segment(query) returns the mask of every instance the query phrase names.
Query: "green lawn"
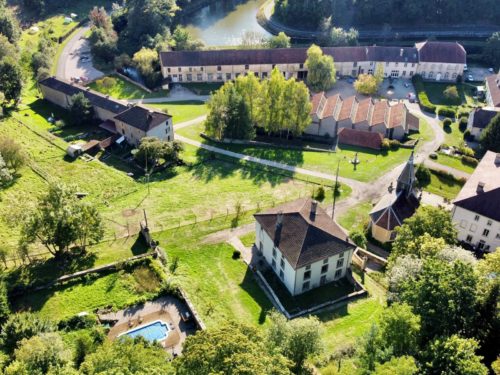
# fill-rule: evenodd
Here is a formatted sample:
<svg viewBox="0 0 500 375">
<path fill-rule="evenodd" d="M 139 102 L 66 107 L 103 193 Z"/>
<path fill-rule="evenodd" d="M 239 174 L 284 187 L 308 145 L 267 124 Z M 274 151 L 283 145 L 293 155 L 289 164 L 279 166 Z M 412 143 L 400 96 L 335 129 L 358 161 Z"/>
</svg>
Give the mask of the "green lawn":
<svg viewBox="0 0 500 375">
<path fill-rule="evenodd" d="M 425 190 L 429 192 L 443 197 L 447 199 L 454 199 L 461 189 L 464 184 L 454 179 L 452 179 L 438 175 L 431 170 L 431 180 L 430 184 L 424 187 L 424 191 Z"/>
<path fill-rule="evenodd" d="M 438 153 L 438 158 L 434 161 L 440 164 L 454 168 L 463 171 L 467 173 L 472 174 L 475 168 L 475 167 L 471 166 L 467 164 L 463 163 L 460 157 L 455 157 L 447 155 L 442 153 Z"/>
<path fill-rule="evenodd" d="M 462 105 L 470 105 L 477 104 L 477 101 L 473 97 L 474 90 L 477 85 L 469 83 L 461 83 L 457 84 L 449 83 L 445 83 L 429 82 L 425 81 L 424 84 L 425 90 L 428 96 L 431 103 L 435 105 L 442 106 L 451 106 L 456 107 Z M 446 98 L 443 93 L 445 89 L 450 86 L 456 86 L 459 94 L 459 99 L 454 99 Z"/>
<path fill-rule="evenodd" d="M 445 133 L 445 138 L 444 143 L 449 146 L 453 146 L 457 147 L 462 143 L 464 142 L 464 134 L 459 128 L 458 122 L 453 122 L 451 126 L 449 127 L 444 127 L 443 129 Z"/>
<path fill-rule="evenodd" d="M 249 234 L 248 232 L 247 234 L 240 237 L 241 242 L 247 247 L 250 247 L 254 245 L 255 241 L 255 231 L 252 230 Z"/>
<path fill-rule="evenodd" d="M 344 214 L 337 218 L 339 224 L 343 227 L 350 232 L 353 231 L 363 231 L 366 225 L 369 220 L 369 213 L 373 207 L 371 203 L 367 202 L 364 202 L 350 208 Z"/>
<path fill-rule="evenodd" d="M 13 311 L 31 310 L 53 319 L 60 320 L 74 315 L 82 311 L 91 312 L 97 308 L 111 306 L 120 307 L 131 304 L 141 298 L 152 298 L 161 286 L 161 281 L 155 273 L 147 266 L 139 266 L 131 272 L 122 271 L 116 272 L 100 277 L 83 280 L 74 280 L 53 288 L 27 293 L 13 301 Z"/>
<path fill-rule="evenodd" d="M 216 144 L 218 147 L 244 154 L 276 161 L 310 170 L 328 173 L 334 175 L 340 160 L 340 176 L 351 178 L 365 182 L 374 180 L 398 165 L 406 161 L 412 150 L 402 148 L 396 151 L 381 152 L 362 148 L 346 146 L 337 148 L 335 153 L 304 151 L 293 149 L 278 148 L 229 144 Z M 202 142 L 211 143 L 201 138 L 199 134 L 205 130 L 202 122 L 177 130 L 177 133 L 188 138 Z M 420 133 L 415 133 L 410 136 L 411 139 L 422 139 L 417 146 L 417 152 L 423 143 L 432 139 L 433 131 L 425 120 L 421 118 Z M 357 153 L 361 163 L 355 168 L 350 162 Z"/>
<path fill-rule="evenodd" d="M 153 108 L 158 109 L 167 113 L 173 116 L 173 120 L 174 124 L 180 123 L 191 120 L 204 115 L 207 113 L 207 107 L 204 102 L 196 101 L 181 101 L 177 102 L 164 103 L 152 104 L 146 104 Z"/>
<path fill-rule="evenodd" d="M 19 237 L 19 218 L 34 205 L 36 197 L 47 189 L 45 179 L 77 184 L 80 190 L 88 193 L 87 199 L 99 204 L 105 224 L 105 240 L 112 240 L 136 233 L 140 222 L 143 218 L 143 209 L 147 212 L 150 225 L 154 230 L 162 230 L 188 223 L 223 215 L 233 216 L 237 202 L 242 205 L 243 210 L 251 210 L 268 207 L 282 202 L 310 195 L 317 185 L 293 178 L 293 174 L 273 169 L 264 169 L 256 165 L 246 165 L 235 160 L 205 160 L 207 153 L 187 145 L 182 157 L 196 165 L 190 167 L 180 167 L 153 175 L 149 188 L 142 179 L 135 180 L 114 167 L 114 160 L 85 162 L 79 159 L 73 161 L 65 157 L 66 142 L 46 131 L 50 126 L 42 115 L 29 107 L 16 116 L 30 126 L 24 126 L 12 119 L 3 121 L 0 127 L 0 135 L 7 135 L 19 142 L 29 157 L 29 164 L 19 171 L 19 176 L 13 185 L 0 192 L 0 211 L 8 213 L 0 223 L 0 241 L 11 251 L 15 250 Z M 118 245 L 99 247 L 97 262 L 112 261 L 131 254 L 126 251 L 117 251 Z M 349 186 L 342 185 L 342 196 L 347 196 L 350 192 Z M 332 201 L 331 189 L 326 188 L 326 201 Z M 33 253 L 45 250 L 33 247 Z"/>
<path fill-rule="evenodd" d="M 229 319 L 236 320 L 245 324 L 259 325 L 265 322 L 267 313 L 272 307 L 271 303 L 255 281 L 252 273 L 243 261 L 232 259 L 233 247 L 225 243 L 208 245 L 200 243 L 206 235 L 231 226 L 231 218 L 221 218 L 212 221 L 154 234 L 160 242 L 160 246 L 164 244 L 169 258 L 179 257 L 179 268 L 176 273 L 176 279 L 186 291 L 207 326 L 212 327 Z M 241 219 L 241 224 L 251 222 L 252 215 L 244 215 Z"/>
<path fill-rule="evenodd" d="M 162 90 L 150 93 L 124 79 L 117 75 L 113 75 L 109 76 L 116 80 L 116 84 L 110 88 L 106 88 L 99 84 L 95 81 L 89 84 L 90 88 L 97 91 L 115 98 L 122 99 L 131 99 L 152 98 L 168 96 L 168 91 Z"/>
</svg>

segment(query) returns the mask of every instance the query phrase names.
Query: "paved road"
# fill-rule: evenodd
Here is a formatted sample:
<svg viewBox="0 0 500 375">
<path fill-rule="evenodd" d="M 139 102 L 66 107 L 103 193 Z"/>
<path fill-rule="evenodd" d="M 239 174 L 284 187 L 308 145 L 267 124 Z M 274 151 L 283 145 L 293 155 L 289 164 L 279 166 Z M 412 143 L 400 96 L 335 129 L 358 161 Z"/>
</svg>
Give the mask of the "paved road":
<svg viewBox="0 0 500 375">
<path fill-rule="evenodd" d="M 84 62 L 79 61 L 82 54 L 89 55 L 90 49 L 88 42 L 84 37 L 90 27 L 86 26 L 78 30 L 67 42 L 61 54 L 57 63 L 56 77 L 69 80 L 73 77 L 85 77 L 90 80 L 98 78 L 104 75 L 104 73 L 93 67 L 92 61 Z"/>
</svg>

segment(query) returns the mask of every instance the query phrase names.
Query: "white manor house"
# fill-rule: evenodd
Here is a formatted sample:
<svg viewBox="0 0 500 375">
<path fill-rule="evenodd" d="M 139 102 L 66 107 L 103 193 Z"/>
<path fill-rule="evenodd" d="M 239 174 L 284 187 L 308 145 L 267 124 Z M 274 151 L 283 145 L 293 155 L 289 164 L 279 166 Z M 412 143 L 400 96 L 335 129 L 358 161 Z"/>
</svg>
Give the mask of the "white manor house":
<svg viewBox="0 0 500 375">
<path fill-rule="evenodd" d="M 166 88 L 170 83 L 183 82 L 223 82 L 236 79 L 239 75 L 251 72 L 260 78 L 267 78 L 276 66 L 286 78 L 306 79 L 307 75 L 307 69 L 305 63 L 307 56 L 307 48 L 287 48 L 285 49 L 257 49 L 245 50 L 239 49 L 196 51 L 169 51 L 160 53 L 161 70 Z M 424 79 L 440 81 L 453 81 L 463 74 L 464 66 L 466 62 L 466 52 L 463 46 L 456 42 L 425 41 L 410 47 L 380 46 L 331 47 L 322 48 L 324 53 L 333 57 L 337 73 L 342 76 L 356 76 L 360 74 L 373 74 L 378 63 L 383 66 L 385 77 L 402 78 L 410 78 L 415 74 L 420 74 Z"/>
</svg>

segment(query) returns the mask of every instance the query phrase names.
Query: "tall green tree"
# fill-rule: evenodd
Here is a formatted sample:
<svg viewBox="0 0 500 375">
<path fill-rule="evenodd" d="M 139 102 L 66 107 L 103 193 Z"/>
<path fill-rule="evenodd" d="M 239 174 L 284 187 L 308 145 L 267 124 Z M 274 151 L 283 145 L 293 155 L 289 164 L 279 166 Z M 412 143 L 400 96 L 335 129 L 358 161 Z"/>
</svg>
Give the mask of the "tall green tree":
<svg viewBox="0 0 500 375">
<path fill-rule="evenodd" d="M 291 364 L 280 354 L 272 351 L 265 343 L 258 330 L 254 328 L 234 323 L 226 323 L 216 328 L 200 331 L 195 335 L 188 336 L 184 344 L 182 356 L 175 361 L 176 374 L 180 375 L 232 374 L 236 375 L 255 374 L 278 375 L 291 375 L 289 368 Z"/>
<path fill-rule="evenodd" d="M 241 75 L 235 79 L 235 83 L 237 90 L 243 97 L 248 107 L 248 110 L 252 124 L 255 126 L 257 126 L 259 119 L 260 107 L 264 104 L 261 97 L 262 91 L 262 86 L 258 78 L 253 74 L 248 74 L 246 75 Z"/>
<path fill-rule="evenodd" d="M 20 98 L 23 85 L 23 76 L 21 68 L 18 61 L 14 60 L 14 58 L 7 56 L 0 60 L 0 90 L 4 95 L 5 100 L 17 102 Z"/>
<path fill-rule="evenodd" d="M 20 342 L 24 339 L 28 339 L 39 334 L 46 332 L 54 332 L 56 328 L 55 324 L 49 319 L 45 318 L 33 313 L 17 313 L 9 316 L 8 320 L 3 325 L 0 333 L 1 343 L 2 347 L 6 353 L 10 354 L 14 352 Z"/>
<path fill-rule="evenodd" d="M 208 103 L 209 114 L 205 123 L 205 128 L 208 134 L 218 139 L 226 138 L 241 139 L 253 139 L 255 135 L 255 130 L 252 123 L 249 109 L 247 103 L 242 95 L 238 91 L 237 86 L 231 82 L 226 82 L 226 84 L 217 91 L 213 93 Z"/>
<path fill-rule="evenodd" d="M 305 65 L 308 70 L 307 81 L 308 85 L 315 91 L 322 91 L 330 89 L 336 83 L 336 71 L 333 59 L 331 56 L 323 54 L 321 48 L 313 44 L 307 51 L 307 58 Z"/>
<path fill-rule="evenodd" d="M 392 305 L 384 310 L 383 318 L 380 322 L 380 327 L 381 339 L 384 346 L 391 349 L 392 354 L 397 357 L 407 355 L 415 355 L 418 351 L 418 340 L 420 328 L 420 317 L 414 314 L 410 306 L 406 304 L 399 304 L 397 303 Z"/>
<path fill-rule="evenodd" d="M 170 44 L 173 49 L 178 51 L 187 50 L 199 50 L 204 47 L 204 43 L 199 40 L 194 38 L 187 29 L 180 26 L 177 26 L 174 31 L 171 37 Z"/>
<path fill-rule="evenodd" d="M 270 315 L 271 325 L 268 331 L 268 335 L 267 339 L 269 346 L 281 353 L 294 364 L 293 369 L 295 373 L 301 373 L 304 369 L 305 364 L 307 359 L 322 352 L 321 335 L 321 329 L 319 320 L 315 317 L 299 318 L 289 321 L 280 313 L 273 311 Z"/>
<path fill-rule="evenodd" d="M 291 46 L 291 38 L 287 36 L 284 32 L 279 32 L 277 36 L 273 36 L 268 40 L 267 44 L 269 48 L 290 48 Z"/>
<path fill-rule="evenodd" d="M 134 54 L 132 60 L 134 64 L 149 87 L 154 87 L 158 82 L 161 78 L 161 74 L 159 70 L 159 58 L 158 54 L 155 49 L 147 48 L 143 48 Z"/>
<path fill-rule="evenodd" d="M 34 336 L 28 339 L 23 339 L 20 343 L 14 354 L 15 362 L 14 366 L 24 368 L 29 374 L 36 375 L 43 375 L 49 373 L 57 373 L 60 371 L 65 374 L 67 370 L 72 371 L 71 367 L 72 361 L 72 352 L 64 343 L 60 335 L 55 332 L 49 332 Z M 9 373 L 9 368 L 6 369 L 7 373 Z"/>
<path fill-rule="evenodd" d="M 425 255 L 425 241 L 432 241 L 432 239 L 441 239 L 447 244 L 455 244 L 457 233 L 449 213 L 443 209 L 427 206 L 421 206 L 413 216 L 405 220 L 402 226 L 396 228 L 397 235 L 392 247 L 391 256 L 392 260 L 404 254 L 413 254 L 417 256 Z M 437 243 L 432 246 L 438 247 Z M 441 249 L 435 248 L 436 252 Z"/>
<path fill-rule="evenodd" d="M 488 38 L 484 47 L 483 52 L 483 58 L 490 64 L 496 67 L 500 67 L 500 32 L 495 32 Z"/>
<path fill-rule="evenodd" d="M 16 43 L 21 35 L 21 32 L 19 24 L 15 16 L 11 10 L 7 7 L 0 4 L 0 33 L 7 37 L 10 43 Z"/>
<path fill-rule="evenodd" d="M 449 337 L 439 338 L 432 342 L 425 354 L 426 359 L 424 368 L 427 374 L 442 374 L 481 375 L 488 375 L 488 370 L 485 365 L 481 363 L 482 357 L 475 355 L 479 345 L 476 340 L 463 338 L 457 335 L 453 335 Z"/>
<path fill-rule="evenodd" d="M 477 298 L 477 278 L 472 266 L 458 261 L 450 263 L 430 258 L 425 261 L 422 269 L 417 279 L 410 280 L 404 284 L 401 296 L 401 300 L 411 306 L 414 313 L 419 315 L 421 319 L 421 326 L 420 335 L 422 342 L 441 336 L 447 336 L 458 333 L 467 335 L 471 335 L 473 331 L 473 324 L 477 316 L 476 308 Z"/>
<path fill-rule="evenodd" d="M 144 340 L 119 339 L 113 342 L 107 341 L 94 352 L 86 356 L 84 361 L 80 367 L 80 373 L 84 375 L 123 374 L 151 374 L 174 375 L 171 363 L 169 362 L 170 354 L 163 348 L 157 345 L 150 344 Z"/>
<path fill-rule="evenodd" d="M 482 146 L 485 150 L 489 150 L 495 152 L 500 152 L 500 114 L 497 114 L 490 122 L 487 126 L 482 133 L 480 137 L 480 141 Z"/>
<path fill-rule="evenodd" d="M 374 375 L 416 375 L 418 372 L 418 368 L 416 362 L 414 358 L 410 356 L 404 356 L 402 357 L 393 357 L 388 361 L 382 364 L 377 363 L 375 366 L 375 370 L 371 373 Z"/>
<path fill-rule="evenodd" d="M 74 125 L 81 125 L 90 123 L 94 117 L 94 111 L 93 107 L 90 102 L 85 96 L 83 92 L 79 92 L 79 93 L 72 95 L 70 99 L 70 105 L 68 109 L 71 116 L 71 120 Z"/>
<path fill-rule="evenodd" d="M 259 122 L 262 127 L 269 133 L 277 133 L 281 130 L 283 105 L 282 95 L 284 91 L 286 82 L 281 72 L 276 68 L 274 68 L 269 79 L 264 81 L 262 87 L 262 100 L 265 105 L 263 104 L 260 109 L 260 116 L 261 118 Z"/>
<path fill-rule="evenodd" d="M 46 194 L 39 198 L 37 207 L 22 226 L 22 232 L 21 245 L 39 242 L 53 255 L 58 257 L 68 252 L 71 246 L 78 246 L 85 251 L 87 245 L 96 243 L 102 239 L 104 232 L 102 220 L 96 207 L 90 203 L 80 199 L 76 196 L 77 190 L 75 186 L 68 186 L 61 184 L 51 184 Z"/>
<path fill-rule="evenodd" d="M 5 284 L 5 282 L 1 281 L 0 284 L 0 326 L 3 325 L 8 318 L 10 314 L 10 310 L 7 292 L 7 288 Z"/>
<path fill-rule="evenodd" d="M 294 86 L 292 103 L 293 103 L 290 107 L 291 111 L 290 116 L 291 127 L 292 133 L 296 136 L 301 135 L 304 130 L 309 126 L 311 121 L 310 116 L 312 105 L 309 99 L 309 92 L 307 88 L 303 82 L 294 82 L 293 85 Z M 289 105 L 287 102 L 285 105 Z"/>
<path fill-rule="evenodd" d="M 176 141 L 170 142 L 161 140 L 156 137 L 143 137 L 134 156 L 142 165 L 146 166 L 146 157 L 147 161 L 148 170 L 151 169 L 160 164 L 161 160 L 168 163 L 171 162 L 177 162 L 179 159 L 179 154 L 183 149 L 182 143 Z"/>
</svg>

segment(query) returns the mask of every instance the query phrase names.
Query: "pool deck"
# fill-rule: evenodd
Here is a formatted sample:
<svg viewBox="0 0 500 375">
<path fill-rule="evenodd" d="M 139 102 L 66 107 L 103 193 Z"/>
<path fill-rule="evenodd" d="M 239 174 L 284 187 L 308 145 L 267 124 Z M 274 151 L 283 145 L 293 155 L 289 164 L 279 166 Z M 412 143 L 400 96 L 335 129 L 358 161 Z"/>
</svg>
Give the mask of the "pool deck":
<svg viewBox="0 0 500 375">
<path fill-rule="evenodd" d="M 196 327 L 194 322 L 183 323 L 180 313 L 189 312 L 187 305 L 175 297 L 165 296 L 146 303 L 115 312 L 98 314 L 101 321 L 117 321 L 108 333 L 108 337 L 113 340 L 119 335 L 137 327 L 142 326 L 155 321 L 160 320 L 168 324 L 170 329 L 167 339 L 161 342 L 163 347 L 170 352 L 178 354 L 182 353 L 182 346 L 187 336 L 196 333 Z"/>
</svg>

